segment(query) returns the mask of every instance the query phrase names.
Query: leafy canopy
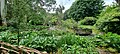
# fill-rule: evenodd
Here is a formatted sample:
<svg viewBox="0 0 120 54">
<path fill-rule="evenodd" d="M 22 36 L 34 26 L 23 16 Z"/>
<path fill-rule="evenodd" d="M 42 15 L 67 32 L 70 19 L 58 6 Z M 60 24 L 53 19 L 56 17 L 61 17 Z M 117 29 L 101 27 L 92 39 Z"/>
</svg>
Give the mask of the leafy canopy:
<svg viewBox="0 0 120 54">
<path fill-rule="evenodd" d="M 64 13 L 65 14 L 64 17 L 65 19 L 72 18 L 77 21 L 78 21 L 84 18 L 85 17 L 89 17 L 98 15 L 100 13 L 100 9 L 101 10 L 105 7 L 103 6 L 104 4 L 103 0 L 77 0 L 72 4 L 71 8 Z"/>
</svg>

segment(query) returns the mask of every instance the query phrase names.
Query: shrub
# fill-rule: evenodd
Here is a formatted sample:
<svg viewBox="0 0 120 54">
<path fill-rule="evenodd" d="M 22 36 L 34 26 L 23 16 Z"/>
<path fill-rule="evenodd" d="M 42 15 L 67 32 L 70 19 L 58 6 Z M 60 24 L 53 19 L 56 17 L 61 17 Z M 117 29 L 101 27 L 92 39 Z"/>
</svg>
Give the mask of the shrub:
<svg viewBox="0 0 120 54">
<path fill-rule="evenodd" d="M 120 21 L 120 11 L 119 13 L 120 9 L 119 7 L 112 7 L 110 6 L 106 8 L 105 11 L 104 11 L 100 14 L 99 18 L 96 23 L 95 26 L 100 30 L 106 32 L 111 32 L 120 34 L 119 30 L 120 32 L 120 23 L 119 25 Z"/>
<path fill-rule="evenodd" d="M 51 18 L 47 18 L 46 20 L 48 25 L 53 26 L 51 25 L 56 25 L 58 22 L 58 17 L 56 16 L 52 16 Z"/>
<path fill-rule="evenodd" d="M 70 29 L 76 27 L 77 27 L 77 22 L 75 20 L 71 19 L 66 19 L 68 20 L 62 21 L 61 25 L 63 26 L 61 27 L 65 27 Z"/>
<path fill-rule="evenodd" d="M 94 25 L 95 24 L 97 19 L 93 17 L 85 17 L 84 19 L 78 22 L 80 25 Z"/>
<path fill-rule="evenodd" d="M 62 20 L 59 26 L 57 26 L 58 28 L 66 32 L 70 33 L 74 33 L 75 34 L 74 28 L 78 27 L 78 25 L 76 21 L 72 19 L 68 19 L 66 20 Z"/>
</svg>

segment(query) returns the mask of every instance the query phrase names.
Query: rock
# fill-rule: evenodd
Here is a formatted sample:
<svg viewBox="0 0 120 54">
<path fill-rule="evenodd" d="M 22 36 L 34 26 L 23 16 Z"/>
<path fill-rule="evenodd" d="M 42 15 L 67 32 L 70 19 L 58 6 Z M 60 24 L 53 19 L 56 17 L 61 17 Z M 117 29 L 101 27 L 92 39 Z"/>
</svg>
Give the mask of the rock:
<svg viewBox="0 0 120 54">
<path fill-rule="evenodd" d="M 87 36 L 92 34 L 92 29 L 86 29 L 88 28 L 84 29 L 80 28 L 75 30 L 77 35 L 83 36 Z"/>
</svg>

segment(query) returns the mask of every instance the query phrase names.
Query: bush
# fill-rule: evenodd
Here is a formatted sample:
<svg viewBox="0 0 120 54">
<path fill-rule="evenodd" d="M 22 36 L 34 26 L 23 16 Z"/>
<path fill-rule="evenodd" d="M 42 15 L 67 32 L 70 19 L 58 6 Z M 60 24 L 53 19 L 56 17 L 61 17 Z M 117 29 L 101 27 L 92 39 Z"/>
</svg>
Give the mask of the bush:
<svg viewBox="0 0 120 54">
<path fill-rule="evenodd" d="M 99 18 L 96 23 L 95 26 L 100 30 L 106 32 L 111 32 L 120 34 L 120 23 L 119 25 L 120 21 L 120 11 L 119 13 L 120 9 L 119 7 L 112 7 L 110 6 L 106 8 L 105 11 L 104 11 L 100 14 Z"/>
<path fill-rule="evenodd" d="M 50 16 L 52 17 L 48 17 L 45 21 L 46 21 L 46 24 L 50 25 L 48 26 L 57 25 L 58 21 L 58 17 L 56 16 Z"/>
<path fill-rule="evenodd" d="M 75 27 L 77 27 L 77 22 L 75 20 L 71 19 L 66 19 L 68 20 L 62 21 L 61 25 L 63 26 L 61 27 L 65 27 L 71 29 Z"/>
<path fill-rule="evenodd" d="M 97 19 L 93 17 L 85 17 L 84 19 L 78 22 L 80 26 L 81 25 L 94 25 L 95 24 Z"/>
<path fill-rule="evenodd" d="M 60 24 L 61 25 L 59 25 L 56 27 L 63 31 L 70 33 L 74 33 L 75 34 L 74 28 L 78 27 L 78 25 L 76 21 L 72 19 L 68 19 L 66 20 L 62 20 Z"/>
</svg>

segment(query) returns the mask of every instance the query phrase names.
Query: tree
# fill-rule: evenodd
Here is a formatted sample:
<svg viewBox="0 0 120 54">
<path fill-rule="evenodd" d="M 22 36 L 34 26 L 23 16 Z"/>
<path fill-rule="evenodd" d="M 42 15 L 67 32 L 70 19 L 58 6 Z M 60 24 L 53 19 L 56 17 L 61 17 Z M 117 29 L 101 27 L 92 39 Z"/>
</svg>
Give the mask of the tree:
<svg viewBox="0 0 120 54">
<path fill-rule="evenodd" d="M 13 0 L 7 0 L 8 4 L 7 2 L 7 10 L 8 8 L 7 13 L 7 18 L 8 20 L 13 22 L 18 23 L 18 19 L 20 19 L 20 22 L 24 23 L 23 22 L 25 23 L 23 24 L 28 23 L 35 24 L 39 24 L 43 22 L 44 22 L 44 18 L 46 18 L 46 12 L 45 8 L 42 7 L 45 6 L 49 6 L 49 9 L 51 7 L 52 9 L 52 5 L 54 5 L 56 3 L 55 0 L 19 0 L 19 3 L 15 3 L 17 2 Z"/>
<path fill-rule="evenodd" d="M 7 4 L 6 3 L 7 7 L 7 16 L 6 16 L 8 24 L 8 27 L 10 27 L 10 29 L 13 29 L 12 32 L 13 30 L 18 33 L 18 40 L 17 38 L 18 42 L 17 40 L 19 46 L 19 40 L 20 42 L 19 35 L 20 37 L 20 32 L 26 30 L 31 30 L 29 28 L 33 27 L 30 25 L 43 24 L 44 20 L 45 17 L 46 19 L 46 10 L 42 7 L 46 5 L 43 3 L 50 4 L 46 1 L 48 0 L 6 0 Z"/>
<path fill-rule="evenodd" d="M 103 3 L 104 5 L 104 1 L 102 0 L 76 0 L 72 5 L 70 8 L 71 9 L 69 9 L 65 12 L 64 19 L 67 19 L 72 18 L 77 21 L 78 21 L 84 18 L 85 17 L 93 17 L 97 16 L 100 12 L 100 10 L 102 10 L 104 8 Z"/>
<path fill-rule="evenodd" d="M 1 24 L 6 25 L 6 20 L 5 16 L 6 12 L 5 13 L 6 9 L 6 3 L 5 5 L 6 1 L 5 3 L 6 0 L 0 0 L 0 8 L 1 6 L 0 10 L 1 14 L 0 12 L 1 16 L 0 19 L 0 25 L 3 25 Z"/>
<path fill-rule="evenodd" d="M 120 0 L 115 0 L 119 5 L 120 7 Z"/>
</svg>

